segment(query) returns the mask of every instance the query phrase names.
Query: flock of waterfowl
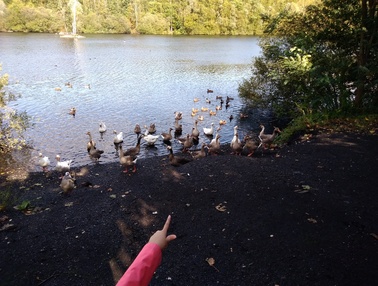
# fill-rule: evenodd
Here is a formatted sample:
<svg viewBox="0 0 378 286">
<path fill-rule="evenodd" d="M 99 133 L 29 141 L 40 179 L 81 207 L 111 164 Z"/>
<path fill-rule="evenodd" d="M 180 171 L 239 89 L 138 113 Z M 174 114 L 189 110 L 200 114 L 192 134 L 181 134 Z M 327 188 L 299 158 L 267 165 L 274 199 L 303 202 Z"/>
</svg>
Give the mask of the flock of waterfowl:
<svg viewBox="0 0 378 286">
<path fill-rule="evenodd" d="M 137 136 L 136 145 L 130 148 L 124 150 L 123 146 L 124 140 L 123 132 L 118 132 L 113 129 L 113 142 L 119 158 L 119 162 L 123 168 L 123 172 L 137 172 L 136 166 L 141 147 L 141 140 L 143 139 L 147 146 L 153 146 L 160 138 L 163 142 L 165 147 L 168 151 L 169 163 L 173 166 L 179 166 L 187 163 L 193 160 L 202 158 L 211 155 L 216 155 L 222 153 L 220 141 L 222 126 L 228 123 L 225 119 L 219 120 L 219 126 L 212 122 L 201 130 L 198 126 L 199 122 L 204 120 L 203 113 L 208 112 L 210 118 L 222 109 L 224 104 L 227 109 L 233 99 L 227 96 L 225 100 L 220 96 L 215 96 L 215 110 L 210 109 L 211 101 L 207 96 L 205 100 L 208 106 L 199 108 L 192 108 L 191 113 L 194 123 L 190 132 L 183 136 L 183 126 L 180 122 L 183 117 L 183 112 L 178 111 L 174 112 L 174 127 L 169 127 L 167 132 L 158 133 L 155 123 L 151 123 L 149 126 L 144 125 L 144 133 L 139 123 L 134 126 L 134 132 Z M 281 132 L 276 126 L 271 134 L 266 134 L 264 125 L 260 125 L 261 130 L 258 136 L 245 135 L 243 139 L 240 138 L 237 124 L 233 129 L 233 137 L 230 143 L 230 147 L 232 154 L 240 155 L 245 152 L 250 157 L 260 147 L 265 148 L 271 145 L 277 135 Z M 62 178 L 60 186 L 64 193 L 71 193 L 75 186 L 75 176 L 70 174 L 72 160 L 61 161 L 60 155 L 56 155 L 56 163 L 55 170 L 64 174 Z M 89 130 L 86 134 L 88 137 L 86 148 L 90 158 L 96 162 L 99 161 L 104 151 L 96 147 L 96 143 L 92 137 L 92 133 Z M 50 159 L 39 152 L 39 164 L 46 173 L 51 162 Z M 107 130 L 107 125 L 103 122 L 99 122 L 98 130 L 102 139 Z M 174 153 L 172 142 L 178 142 L 181 147 L 182 156 Z M 209 141 L 207 144 L 204 140 L 200 145 L 202 148 L 194 150 L 199 144 L 201 136 L 206 136 L 201 138 Z M 72 107 L 68 113 L 74 117 L 76 113 L 76 108 Z M 248 116 L 244 114 L 239 114 L 241 119 Z M 231 123 L 234 117 L 230 115 L 228 119 Z M 201 100 L 198 98 L 193 98 L 195 103 Z M 214 93 L 209 88 L 206 93 Z"/>
</svg>

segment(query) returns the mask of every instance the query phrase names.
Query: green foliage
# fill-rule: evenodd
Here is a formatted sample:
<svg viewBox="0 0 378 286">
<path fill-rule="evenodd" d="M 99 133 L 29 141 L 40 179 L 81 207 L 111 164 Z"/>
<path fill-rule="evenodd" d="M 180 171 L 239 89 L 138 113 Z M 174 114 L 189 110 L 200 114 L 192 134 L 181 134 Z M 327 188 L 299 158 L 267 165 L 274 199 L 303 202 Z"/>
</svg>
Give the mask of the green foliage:
<svg viewBox="0 0 378 286">
<path fill-rule="evenodd" d="M 31 204 L 29 200 L 25 200 L 20 203 L 22 204 L 17 205 L 15 208 L 20 211 L 26 211 L 30 208 Z"/>
<path fill-rule="evenodd" d="M 300 119 L 302 115 L 309 118 L 318 114 L 343 114 L 359 112 L 369 113 L 378 111 L 377 89 L 378 85 L 377 49 L 378 39 L 378 19 L 376 2 L 365 0 L 324 0 L 322 5 L 308 7 L 306 13 L 284 10 L 278 15 L 272 18 L 267 30 L 274 35 L 261 40 L 262 56 L 255 59 L 252 68 L 252 77 L 242 83 L 239 87 L 239 95 L 250 99 L 258 106 L 270 107 L 280 116 L 287 116 Z"/>
<path fill-rule="evenodd" d="M 156 0 L 152 1 L 140 0 L 113 0 L 77 1 L 77 32 L 82 33 L 128 33 L 133 32 L 147 34 L 192 34 L 215 35 L 256 35 L 261 34 L 265 26 L 264 20 L 270 19 L 288 7 L 295 7 L 299 9 L 318 0 L 282 0 L 278 1 L 266 0 L 195 0 L 191 1 L 183 0 Z M 4 19 L 0 16 L 0 29 L 13 31 L 36 32 L 69 32 L 73 18 L 72 8 L 75 0 L 48 1 L 42 0 L 25 1 L 21 0 L 8 0 L 4 2 L 7 7 Z M 0 0 L 0 14 L 2 7 L 2 0 Z"/>
<path fill-rule="evenodd" d="M 3 153 L 8 152 L 16 148 L 20 148 L 26 144 L 26 143 L 22 136 L 23 133 L 29 125 L 29 118 L 26 113 L 18 113 L 13 109 L 7 106 L 8 102 L 16 98 L 14 95 L 7 93 L 3 90 L 8 81 L 8 77 L 5 73 L 5 75 L 0 76 L 0 140 L 0 154 Z M 1 64 L 0 66 L 0 72 L 1 70 Z"/>
</svg>

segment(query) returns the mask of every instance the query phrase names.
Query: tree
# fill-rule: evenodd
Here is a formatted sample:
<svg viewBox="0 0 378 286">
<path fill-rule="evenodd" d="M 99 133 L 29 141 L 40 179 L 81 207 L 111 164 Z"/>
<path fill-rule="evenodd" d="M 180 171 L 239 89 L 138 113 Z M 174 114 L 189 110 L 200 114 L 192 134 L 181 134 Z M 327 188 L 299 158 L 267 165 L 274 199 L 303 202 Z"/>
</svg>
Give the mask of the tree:
<svg viewBox="0 0 378 286">
<path fill-rule="evenodd" d="M 12 100 L 15 100 L 15 96 L 4 91 L 4 86 L 6 86 L 8 82 L 8 74 L 0 75 L 0 142 L 0 153 L 5 153 L 17 148 L 20 148 L 26 144 L 22 136 L 23 133 L 29 125 L 29 117 L 24 113 L 18 113 L 13 109 L 7 106 L 7 103 Z M 2 70 L 0 64 L 0 71 Z"/>
<path fill-rule="evenodd" d="M 377 70 L 378 18 L 376 0 L 324 0 L 322 5 L 308 7 L 305 13 L 285 10 L 269 22 L 268 31 L 275 37 L 265 38 L 260 43 L 264 54 L 255 60 L 252 69 L 253 76 L 249 80 L 245 80 L 239 87 L 239 93 L 243 96 L 251 99 L 257 104 L 271 107 L 280 114 L 288 115 L 293 118 L 301 114 L 328 112 L 374 111 L 378 111 L 377 91 L 378 87 Z"/>
</svg>

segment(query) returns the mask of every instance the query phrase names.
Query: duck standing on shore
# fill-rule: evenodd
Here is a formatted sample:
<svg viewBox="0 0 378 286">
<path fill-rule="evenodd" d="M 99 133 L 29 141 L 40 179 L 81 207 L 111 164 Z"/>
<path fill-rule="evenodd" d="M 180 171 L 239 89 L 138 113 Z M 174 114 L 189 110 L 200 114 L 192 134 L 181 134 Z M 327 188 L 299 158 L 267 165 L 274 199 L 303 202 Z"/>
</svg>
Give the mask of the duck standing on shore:
<svg viewBox="0 0 378 286">
<path fill-rule="evenodd" d="M 43 154 L 41 153 L 39 153 L 39 162 L 38 162 L 39 164 L 42 168 L 43 172 L 47 172 L 48 170 L 48 166 L 50 165 L 50 161 L 48 157 L 47 156 L 43 156 Z"/>
</svg>

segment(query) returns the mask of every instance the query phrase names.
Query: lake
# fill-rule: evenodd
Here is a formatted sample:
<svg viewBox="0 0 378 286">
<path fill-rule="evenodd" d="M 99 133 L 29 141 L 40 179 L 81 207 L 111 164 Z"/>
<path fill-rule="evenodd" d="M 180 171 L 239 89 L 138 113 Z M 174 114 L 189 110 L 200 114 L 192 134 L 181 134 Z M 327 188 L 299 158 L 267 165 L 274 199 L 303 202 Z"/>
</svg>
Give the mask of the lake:
<svg viewBox="0 0 378 286">
<path fill-rule="evenodd" d="M 99 163 L 118 161 L 118 155 L 113 143 L 113 129 L 124 134 L 123 149 L 135 146 L 137 138 L 133 131 L 136 124 L 145 125 L 156 124 L 157 134 L 167 132 L 169 128 L 174 126 L 174 111 L 183 111 L 183 136 L 191 132 L 194 122 L 201 115 L 205 119 L 198 123 L 199 131 L 213 123 L 218 127 L 220 120 L 228 120 L 220 131 L 222 144 L 232 140 L 234 126 L 238 124 L 241 137 L 250 130 L 258 131 L 260 123 L 265 114 L 257 111 L 249 114 L 248 120 L 240 120 L 239 114 L 249 110 L 238 96 L 237 88 L 244 78 L 250 77 L 252 59 L 260 53 L 257 37 L 162 36 L 128 35 L 89 35 L 81 39 L 67 39 L 51 34 L 0 33 L 0 62 L 2 66 L 2 74 L 7 73 L 9 77 L 9 84 L 6 89 L 22 97 L 8 105 L 19 111 L 26 111 L 32 118 L 33 125 L 25 134 L 29 144 L 33 147 L 24 161 L 33 170 L 40 170 L 35 164 L 39 151 L 50 158 L 51 164 L 55 165 L 55 155 L 60 153 L 62 160 L 73 159 L 73 167 L 94 163 L 89 158 L 86 148 L 88 140 L 87 131 L 91 132 L 98 148 L 105 151 Z M 162 140 L 158 141 L 154 148 L 148 148 L 143 139 L 140 158 L 169 154 Z M 200 111 L 192 117 L 192 108 L 199 109 L 206 107 L 214 111 L 220 104 L 217 96 L 234 98 L 228 108 L 222 107 L 215 116 Z M 102 137 L 98 131 L 101 120 L 107 125 L 107 131 Z M 177 141 L 173 141 L 172 145 L 174 152 L 179 152 L 181 147 Z M 76 117 L 68 114 L 71 107 L 76 107 Z M 201 132 L 200 141 L 209 142 L 209 138 Z M 214 93 L 207 93 L 207 89 L 211 89 Z M 231 114 L 234 118 L 230 123 L 229 119 Z M 199 101 L 193 102 L 196 97 Z"/>
</svg>

